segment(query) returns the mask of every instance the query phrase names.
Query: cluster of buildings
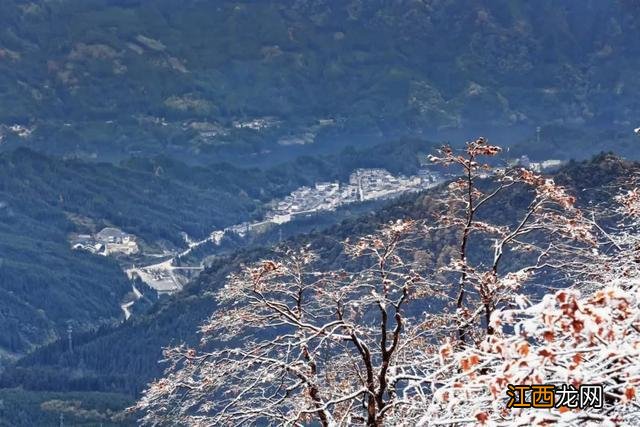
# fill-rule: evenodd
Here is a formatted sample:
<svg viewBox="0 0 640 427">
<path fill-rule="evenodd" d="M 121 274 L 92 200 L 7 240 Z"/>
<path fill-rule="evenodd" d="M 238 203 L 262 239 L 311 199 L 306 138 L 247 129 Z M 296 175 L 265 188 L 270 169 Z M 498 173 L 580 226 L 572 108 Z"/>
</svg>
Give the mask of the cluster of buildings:
<svg viewBox="0 0 640 427">
<path fill-rule="evenodd" d="M 393 197 L 406 192 L 419 191 L 436 185 L 441 182 L 441 177 L 437 174 L 428 170 L 421 170 L 418 175 L 409 177 L 393 175 L 385 169 L 357 169 L 351 174 L 348 183 L 330 182 L 323 182 L 317 183 L 312 187 L 304 186 L 297 189 L 284 198 L 270 202 L 270 209 L 266 214 L 263 220 L 255 222 L 244 222 L 227 227 L 222 230 L 214 230 L 206 240 L 219 245 L 227 233 L 235 234 L 240 237 L 244 237 L 251 232 L 260 232 L 275 224 L 280 225 L 293 220 L 296 215 L 304 215 L 322 211 L 331 211 L 342 205 L 357 202 Z"/>
<path fill-rule="evenodd" d="M 300 187 L 282 200 L 272 202 L 272 207 L 265 219 L 278 223 L 287 222 L 292 215 L 302 214 L 325 210 L 332 210 L 341 205 L 356 202 L 392 197 L 404 192 L 417 191 L 437 185 L 440 181 L 440 176 L 425 170 L 418 175 L 409 177 L 393 175 L 385 169 L 357 169 L 350 175 L 348 183 L 330 182 L 317 183 L 314 187 Z"/>
<path fill-rule="evenodd" d="M 251 120 L 241 121 L 233 121 L 233 127 L 237 129 L 250 129 L 258 131 L 264 129 L 274 126 L 280 123 L 280 121 L 273 117 L 265 117 L 261 118 L 256 118 Z"/>
<path fill-rule="evenodd" d="M 186 280 L 180 276 L 174 273 L 170 265 L 162 264 L 139 268 L 134 267 L 126 271 L 130 279 L 138 278 L 156 290 L 160 294 L 169 294 L 180 290 Z"/>
<path fill-rule="evenodd" d="M 511 166 L 520 166 L 527 169 L 540 173 L 544 172 L 548 173 L 553 172 L 557 170 L 566 163 L 565 161 L 553 159 L 546 160 L 539 162 L 532 162 L 528 156 L 524 155 L 519 158 L 511 162 Z"/>
<path fill-rule="evenodd" d="M 10 132 L 16 135 L 21 138 L 28 138 L 34 130 L 36 128 L 29 128 L 18 124 L 10 125 L 0 124 L 0 143 L 2 143 L 6 135 Z"/>
<path fill-rule="evenodd" d="M 71 245 L 74 250 L 84 250 L 96 254 L 105 256 L 115 254 L 131 255 L 139 252 L 139 248 L 136 242 L 135 236 L 124 232 L 118 228 L 110 227 L 106 227 L 94 235 L 84 234 L 76 234 L 72 235 L 70 241 Z"/>
</svg>

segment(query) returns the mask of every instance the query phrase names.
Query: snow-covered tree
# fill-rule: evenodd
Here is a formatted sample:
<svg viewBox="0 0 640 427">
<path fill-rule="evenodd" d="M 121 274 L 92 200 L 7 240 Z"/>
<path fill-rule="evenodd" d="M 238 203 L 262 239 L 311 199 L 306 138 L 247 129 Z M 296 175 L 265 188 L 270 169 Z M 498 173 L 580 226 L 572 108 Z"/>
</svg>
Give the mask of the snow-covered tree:
<svg viewBox="0 0 640 427">
<path fill-rule="evenodd" d="M 423 415 L 416 425 L 463 423 L 491 425 L 638 425 L 640 421 L 640 406 L 636 401 L 637 388 L 640 383 L 640 235 L 640 191 L 635 187 L 623 192 L 615 198 L 621 205 L 612 213 L 618 216 L 617 232 L 611 234 L 600 228 L 602 238 L 589 262 L 562 266 L 571 279 L 567 287 L 544 296 L 540 302 L 531 304 L 524 302 L 518 307 L 499 309 L 492 314 L 491 323 L 494 333 L 485 337 L 477 346 L 468 346 L 457 352 L 448 342 L 440 347 L 440 369 L 422 380 L 438 386 L 424 401 L 414 401 L 415 412 Z M 578 398 L 562 400 L 562 393 L 552 409 L 508 408 L 506 394 L 509 385 L 554 385 L 564 389 L 589 385 L 603 386 L 603 408 L 578 408 Z"/>
<path fill-rule="evenodd" d="M 216 295 L 217 309 L 201 329 L 204 338 L 199 348 L 183 346 L 166 349 L 167 376 L 152 383 L 137 406 L 147 424 L 175 423 L 189 425 L 431 425 L 488 424 L 526 425 L 551 423 L 637 424 L 636 386 L 640 378 L 640 274 L 639 234 L 640 191 L 632 188 L 616 197 L 620 207 L 607 215 L 620 221 L 615 232 L 607 231 L 575 206 L 575 199 L 552 180 L 520 167 L 495 169 L 481 160 L 499 153 L 500 149 L 481 139 L 470 142 L 460 154 L 446 146 L 431 160 L 443 165 L 459 165 L 463 174 L 429 199 L 437 216 L 423 221 L 405 219 L 387 224 L 379 232 L 344 242 L 344 268 L 326 270 L 322 255 L 305 248 L 280 251 L 272 258 L 241 268 Z M 547 409 L 507 408 L 508 387 L 534 384 L 578 386 L 592 384 L 603 385 L 604 407 L 578 410 L 568 401 Z M 436 267 L 415 254 L 426 247 L 441 250 Z M 511 195 L 518 199 L 518 208 L 506 208 Z M 535 301 L 536 289 L 546 289 L 546 295 Z"/>
<path fill-rule="evenodd" d="M 432 162 L 447 166 L 458 166 L 461 170 L 460 177 L 452 182 L 434 202 L 443 206 L 430 228 L 434 230 L 451 230 L 455 233 L 458 252 L 444 270 L 457 275 L 457 285 L 453 296 L 458 320 L 457 332 L 459 344 L 466 342 L 470 334 L 477 339 L 494 332 L 489 318 L 500 304 L 514 303 L 520 289 L 537 276 L 579 259 L 596 241 L 592 231 L 592 222 L 584 218 L 581 211 L 574 206 L 575 198 L 553 181 L 524 168 L 494 169 L 484 160 L 500 153 L 500 147 L 490 145 L 483 137 L 467 144 L 460 153 L 447 146 L 443 147 L 438 156 L 431 156 Z M 527 194 L 527 207 L 515 211 L 516 217 L 507 218 L 500 224 L 492 221 L 508 199 L 500 198 L 510 188 Z M 518 263 L 511 262 L 507 266 L 505 260 L 508 256 L 526 258 Z M 485 330 L 474 329 L 481 321 Z"/>
<path fill-rule="evenodd" d="M 418 295 L 423 298 L 435 297 L 438 289 L 427 286 L 415 263 L 408 262 L 404 248 L 417 225 L 409 220 L 388 224 L 381 232 L 345 245 L 345 253 L 362 268 L 355 272 L 344 270 L 319 272 L 316 268 L 317 255 L 306 249 L 281 253 L 277 258 L 262 261 L 231 276 L 227 284 L 217 294 L 219 308 L 202 328 L 205 344 L 213 344 L 214 350 L 197 350 L 183 346 L 166 350 L 166 358 L 173 364 L 167 376 L 151 385 L 138 406 L 148 412 L 144 420 L 150 423 L 164 421 L 179 422 L 191 425 L 234 425 L 259 424 L 306 425 L 312 422 L 327 426 L 359 424 L 380 425 L 407 400 L 398 384 L 406 375 L 423 377 L 422 367 L 412 364 L 423 352 L 427 343 L 434 341 L 438 319 L 429 314 L 417 320 L 406 315 L 405 306 Z"/>
</svg>

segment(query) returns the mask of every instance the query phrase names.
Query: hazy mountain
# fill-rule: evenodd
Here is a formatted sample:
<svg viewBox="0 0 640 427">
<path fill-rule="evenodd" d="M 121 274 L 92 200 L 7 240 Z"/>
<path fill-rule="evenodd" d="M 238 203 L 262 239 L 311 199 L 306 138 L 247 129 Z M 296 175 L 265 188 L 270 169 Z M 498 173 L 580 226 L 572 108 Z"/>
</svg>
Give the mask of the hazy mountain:
<svg viewBox="0 0 640 427">
<path fill-rule="evenodd" d="M 170 153 L 191 161 L 204 157 L 232 158 L 245 153 L 294 150 L 302 144 L 330 144 L 341 138 L 408 132 L 502 127 L 533 130 L 537 125 L 630 127 L 640 98 L 640 44 L 640 3 L 636 0 L 580 0 L 527 2 L 508 0 L 360 1 L 299 0 L 293 1 L 170 1 L 22 1 L 2 0 L 0 20 L 0 123 L 5 147 L 23 144 L 51 152 L 103 158 L 133 154 Z"/>
</svg>

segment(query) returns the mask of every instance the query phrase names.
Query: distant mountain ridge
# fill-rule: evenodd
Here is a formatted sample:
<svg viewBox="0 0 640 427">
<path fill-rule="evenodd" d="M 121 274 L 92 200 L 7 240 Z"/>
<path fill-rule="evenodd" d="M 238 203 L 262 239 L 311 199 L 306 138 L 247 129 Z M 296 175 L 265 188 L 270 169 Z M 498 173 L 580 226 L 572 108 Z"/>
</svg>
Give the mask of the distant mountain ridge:
<svg viewBox="0 0 640 427">
<path fill-rule="evenodd" d="M 0 148 L 25 144 L 51 153 L 103 158 L 164 153 L 209 159 L 269 151 L 283 144 L 311 144 L 350 134 L 478 126 L 617 124 L 631 127 L 640 97 L 640 3 L 636 0 L 583 0 L 523 2 L 511 0 L 353 1 L 303 0 L 290 1 L 208 1 L 187 0 L 177 5 L 174 1 L 100 0 L 22 1 L 2 0 L 0 22 L 0 133 Z"/>
</svg>

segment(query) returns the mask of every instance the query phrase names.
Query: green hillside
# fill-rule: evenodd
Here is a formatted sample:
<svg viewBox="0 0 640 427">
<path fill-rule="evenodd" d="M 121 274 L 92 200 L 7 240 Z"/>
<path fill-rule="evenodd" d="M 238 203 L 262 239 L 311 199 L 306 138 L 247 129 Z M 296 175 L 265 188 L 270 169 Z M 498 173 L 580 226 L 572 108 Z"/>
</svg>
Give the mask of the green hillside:
<svg viewBox="0 0 640 427">
<path fill-rule="evenodd" d="M 238 218 L 249 218 L 257 203 L 248 197 L 239 197 L 233 186 L 202 189 L 187 183 L 163 178 L 152 173 L 104 164 L 90 164 L 52 159 L 25 149 L 0 154 L 0 318 L 4 327 L 0 333 L 0 351 L 18 354 L 31 350 L 33 346 L 53 340 L 65 330 L 69 321 L 79 331 L 123 316 L 119 304 L 132 287 L 119 264 L 113 259 L 72 250 L 68 238 L 71 232 L 94 233 L 107 225 L 115 225 L 136 235 L 146 244 L 170 248 L 183 243 L 179 233 L 183 231 L 195 235 L 202 235 L 216 227 L 233 223 Z"/>
<path fill-rule="evenodd" d="M 107 159 L 129 155 L 168 153 L 185 159 L 233 157 L 242 153 L 266 153 L 278 147 L 326 142 L 351 135 L 472 127 L 508 126 L 533 128 L 544 124 L 632 126 L 640 97 L 640 44 L 640 5 L 637 0 L 583 0 L 522 2 L 510 0 L 366 1 L 297 0 L 293 1 L 203 1 L 71 0 L 26 2 L 2 0 L 0 4 L 0 124 L 4 146 L 27 145 L 54 153 Z"/>
</svg>

